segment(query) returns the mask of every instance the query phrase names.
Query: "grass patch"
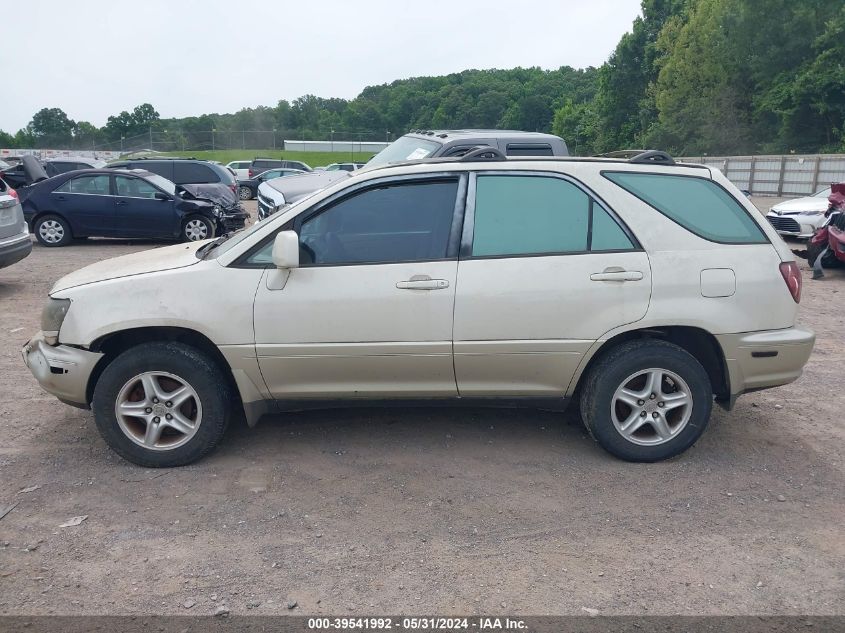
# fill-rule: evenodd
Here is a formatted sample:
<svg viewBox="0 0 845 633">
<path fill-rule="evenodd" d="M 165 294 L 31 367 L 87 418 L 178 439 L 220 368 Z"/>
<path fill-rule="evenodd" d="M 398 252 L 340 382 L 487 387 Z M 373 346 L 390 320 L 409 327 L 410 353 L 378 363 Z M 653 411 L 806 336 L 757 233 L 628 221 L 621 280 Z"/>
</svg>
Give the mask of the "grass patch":
<svg viewBox="0 0 845 633">
<path fill-rule="evenodd" d="M 225 164 L 235 160 L 251 160 L 257 157 L 277 159 L 297 160 L 304 162 L 312 167 L 323 166 L 337 162 L 365 162 L 374 155 L 373 153 L 349 152 L 305 152 L 273 150 L 245 149 L 247 150 L 220 150 L 172 152 L 161 152 L 162 155 L 176 156 L 218 161 Z"/>
</svg>

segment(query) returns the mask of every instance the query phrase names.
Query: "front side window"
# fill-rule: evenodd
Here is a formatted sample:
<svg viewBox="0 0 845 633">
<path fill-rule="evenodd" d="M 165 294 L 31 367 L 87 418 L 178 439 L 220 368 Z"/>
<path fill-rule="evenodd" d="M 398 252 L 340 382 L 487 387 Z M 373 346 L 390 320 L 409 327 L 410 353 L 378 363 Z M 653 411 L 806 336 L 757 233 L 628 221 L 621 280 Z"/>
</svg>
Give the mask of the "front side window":
<svg viewBox="0 0 845 633">
<path fill-rule="evenodd" d="M 109 175 L 93 175 L 91 176 L 82 176 L 70 179 L 54 190 L 54 192 L 61 193 L 69 193 L 95 195 L 110 195 Z"/>
<path fill-rule="evenodd" d="M 117 195 L 128 197 L 153 199 L 158 191 L 151 183 L 143 179 L 124 176 L 115 176 L 115 183 Z"/>
<path fill-rule="evenodd" d="M 722 243 L 765 243 L 768 239 L 746 210 L 725 190 L 711 180 L 699 177 L 633 172 L 604 172 L 604 176 L 689 231 L 707 240 Z"/>
<path fill-rule="evenodd" d="M 444 259 L 446 255 L 455 206 L 458 184 L 456 180 L 388 185 L 353 194 L 303 222 L 299 231 L 303 252 L 303 263 L 322 265 L 404 262 Z"/>
</svg>

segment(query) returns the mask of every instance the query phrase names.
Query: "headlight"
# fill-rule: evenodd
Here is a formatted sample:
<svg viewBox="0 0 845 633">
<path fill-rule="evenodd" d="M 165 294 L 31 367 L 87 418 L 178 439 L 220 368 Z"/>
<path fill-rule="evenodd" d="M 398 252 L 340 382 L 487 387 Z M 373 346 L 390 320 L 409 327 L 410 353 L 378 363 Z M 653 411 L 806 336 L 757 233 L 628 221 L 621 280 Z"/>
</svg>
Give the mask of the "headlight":
<svg viewBox="0 0 845 633">
<path fill-rule="evenodd" d="M 806 211 L 802 211 L 801 210 L 800 215 L 805 216 L 815 216 L 820 215 L 825 212 L 821 210 L 808 210 Z"/>
<path fill-rule="evenodd" d="M 221 211 L 220 207 L 215 205 L 213 208 L 213 212 L 215 216 L 219 217 L 221 215 Z"/>
<path fill-rule="evenodd" d="M 41 329 L 45 339 L 48 344 L 53 345 L 57 344 L 60 329 L 71 304 L 70 299 L 56 299 L 50 298 L 42 310 L 41 323 Z"/>
</svg>

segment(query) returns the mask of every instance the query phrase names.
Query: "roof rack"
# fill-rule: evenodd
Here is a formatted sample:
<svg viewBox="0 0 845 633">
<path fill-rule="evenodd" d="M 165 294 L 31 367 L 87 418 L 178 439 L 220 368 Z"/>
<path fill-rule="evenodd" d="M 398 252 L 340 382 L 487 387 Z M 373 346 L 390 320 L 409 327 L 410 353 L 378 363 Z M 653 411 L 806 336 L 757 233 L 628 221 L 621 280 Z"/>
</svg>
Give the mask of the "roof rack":
<svg viewBox="0 0 845 633">
<path fill-rule="evenodd" d="M 676 163 L 672 157 L 666 152 L 658 150 L 649 150 L 642 152 L 633 157 L 628 159 L 628 162 L 634 164 L 650 164 L 675 165 Z"/>
<path fill-rule="evenodd" d="M 502 161 L 507 160 L 507 157 L 497 148 L 487 145 L 480 145 L 474 147 L 458 158 L 458 162 L 485 161 Z"/>
</svg>

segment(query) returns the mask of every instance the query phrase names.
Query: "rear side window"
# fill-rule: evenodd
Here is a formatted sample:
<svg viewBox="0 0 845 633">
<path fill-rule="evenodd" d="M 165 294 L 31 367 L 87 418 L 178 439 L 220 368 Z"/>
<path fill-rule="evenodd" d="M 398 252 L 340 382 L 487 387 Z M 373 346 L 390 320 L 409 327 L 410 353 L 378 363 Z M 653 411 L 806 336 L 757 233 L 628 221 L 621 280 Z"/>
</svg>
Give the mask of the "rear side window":
<svg viewBox="0 0 845 633">
<path fill-rule="evenodd" d="M 491 176 L 477 177 L 472 253 L 473 257 L 535 255 L 636 249 L 632 239 L 610 214 L 581 189 L 572 183 L 558 178 L 535 176 Z"/>
<path fill-rule="evenodd" d="M 70 179 L 54 190 L 57 193 L 69 193 L 93 195 L 110 195 L 109 175 L 93 175 L 91 176 L 82 176 Z"/>
<path fill-rule="evenodd" d="M 622 172 L 603 172 L 605 177 L 648 204 L 689 231 L 705 239 L 720 243 L 767 243 L 767 237 L 749 214 L 728 192 L 714 182 L 703 178 L 665 174 L 657 174 Z"/>
<path fill-rule="evenodd" d="M 517 143 L 507 144 L 506 153 L 509 156 L 554 156 L 551 146 L 548 144 L 537 144 L 527 143 L 519 144 Z"/>
<path fill-rule="evenodd" d="M 215 183 L 220 182 L 220 178 L 206 165 L 195 163 L 190 163 L 174 162 L 174 172 L 173 181 L 178 184 L 192 184 Z"/>
<path fill-rule="evenodd" d="M 142 169 L 159 175 L 169 180 L 173 180 L 173 163 L 170 161 L 143 161 L 136 163 L 130 163 L 126 166 L 130 169 Z"/>
</svg>

